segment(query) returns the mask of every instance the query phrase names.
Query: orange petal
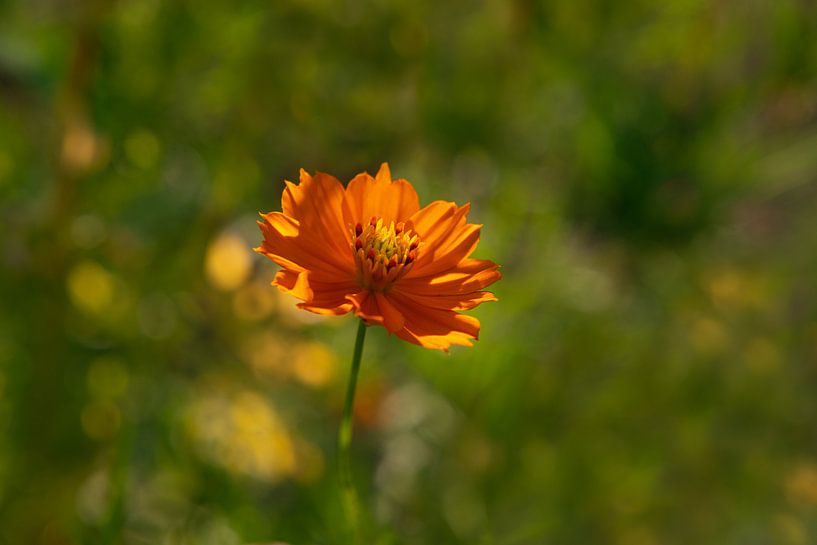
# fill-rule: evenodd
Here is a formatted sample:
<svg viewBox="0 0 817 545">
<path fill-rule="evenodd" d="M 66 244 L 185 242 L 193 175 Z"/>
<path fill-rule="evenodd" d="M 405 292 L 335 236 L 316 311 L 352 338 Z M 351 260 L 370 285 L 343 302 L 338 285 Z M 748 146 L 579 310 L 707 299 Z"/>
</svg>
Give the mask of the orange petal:
<svg viewBox="0 0 817 545">
<path fill-rule="evenodd" d="M 392 221 L 396 222 L 408 220 L 419 208 L 419 200 L 416 192 L 411 184 L 404 179 L 392 181 L 387 163 L 383 163 L 375 178 L 366 173 L 360 174 L 350 181 L 346 189 L 346 201 L 349 215 L 347 223 L 366 222 L 373 216 L 382 217 L 387 224 Z"/>
<path fill-rule="evenodd" d="M 498 301 L 496 297 L 493 293 L 485 291 L 475 291 L 470 293 L 443 295 L 423 295 L 402 291 L 396 286 L 393 291 L 405 296 L 419 304 L 435 309 L 459 311 L 472 309 L 484 302 Z"/>
<path fill-rule="evenodd" d="M 352 261 L 349 249 L 350 237 L 344 215 L 345 200 L 343 185 L 333 176 L 319 172 L 312 176 L 302 169 L 299 186 L 286 181 L 282 201 L 283 214 L 298 221 L 302 229 L 313 233 L 320 242 L 320 250 L 328 252 L 336 252 L 342 259 Z"/>
<path fill-rule="evenodd" d="M 300 231 L 300 223 L 291 217 L 279 212 L 271 212 L 269 213 L 263 213 L 259 214 L 281 235 L 287 237 L 295 237 L 299 235 Z"/>
<path fill-rule="evenodd" d="M 387 162 L 381 163 L 381 165 L 375 177 L 378 182 L 385 183 L 391 183 L 392 181 L 390 170 L 390 168 Z"/>
<path fill-rule="evenodd" d="M 391 333 L 395 333 L 404 327 L 404 318 L 391 303 L 382 293 L 378 292 L 361 291 L 359 293 L 348 296 L 347 300 L 353 304 L 356 314 L 368 322 L 384 326 Z"/>
<path fill-rule="evenodd" d="M 420 256 L 413 268 L 405 277 L 408 278 L 438 274 L 454 267 L 473 252 L 479 242 L 481 225 L 473 224 L 465 224 L 452 229 L 447 236 L 428 246 L 421 249 Z"/>
<path fill-rule="evenodd" d="M 471 340 L 478 339 L 480 324 L 476 318 L 448 310 L 441 310 L 425 306 L 399 293 L 391 292 L 388 295 L 389 300 L 405 319 L 405 327 L 396 334 L 405 340 L 427 348 L 439 349 L 445 351 L 453 344 L 472 346 Z"/>
<path fill-rule="evenodd" d="M 278 287 L 280 291 L 288 293 L 293 290 L 298 278 L 299 273 L 291 270 L 284 269 L 277 272 L 272 282 L 272 285 Z"/>
<path fill-rule="evenodd" d="M 346 298 L 353 306 L 356 315 L 370 323 L 384 325 L 384 319 L 377 305 L 376 299 L 371 292 L 365 290 L 357 293 L 345 296 Z"/>
<path fill-rule="evenodd" d="M 305 169 L 301 168 L 299 175 L 299 186 L 285 179 L 285 187 L 282 196 L 282 210 L 284 214 L 291 217 L 295 217 L 301 205 L 305 198 L 304 189 L 311 182 L 312 177 Z"/>
<path fill-rule="evenodd" d="M 402 315 L 381 292 L 376 292 L 375 295 L 378 307 L 384 319 L 384 325 L 390 333 L 395 333 L 404 327 L 405 321 Z"/>
<path fill-rule="evenodd" d="M 266 221 L 258 223 L 264 236 L 264 240 L 261 246 L 255 249 L 258 253 L 262 253 L 281 266 L 288 269 L 300 271 L 308 270 L 322 277 L 326 281 L 336 281 L 345 280 L 354 277 L 355 265 L 351 258 L 345 259 L 336 253 L 325 251 L 322 247 L 319 239 L 311 231 L 299 227 L 296 221 L 278 212 L 274 212 L 264 216 Z M 293 234 L 297 228 L 297 236 L 287 236 L 282 233 Z"/>
<path fill-rule="evenodd" d="M 453 332 L 446 335 L 431 335 L 420 332 L 420 334 L 407 327 L 405 327 L 396 334 L 399 338 L 420 346 L 424 348 L 440 350 L 444 352 L 448 352 L 451 345 L 456 345 L 472 347 L 471 337 L 461 332 Z"/>
<path fill-rule="evenodd" d="M 296 306 L 301 309 L 309 311 L 317 314 L 329 316 L 338 316 L 346 314 L 353 310 L 353 305 L 347 301 L 336 306 L 321 306 L 309 303 L 298 303 Z"/>
<path fill-rule="evenodd" d="M 454 225 L 452 222 L 460 209 L 452 202 L 440 201 L 435 201 L 417 211 L 411 216 L 410 221 L 415 232 L 417 232 L 423 242 L 428 244 L 445 235 Z"/>
<path fill-rule="evenodd" d="M 352 282 L 322 282 L 316 279 L 308 272 L 296 273 L 292 271 L 282 270 L 277 273 L 272 283 L 282 291 L 305 301 L 297 305 L 301 308 L 320 314 L 338 315 L 347 313 L 352 309 L 352 305 L 347 301 L 346 296 L 360 289 Z"/>
<path fill-rule="evenodd" d="M 480 290 L 502 278 L 496 263 L 488 260 L 464 259 L 454 267 L 440 274 L 411 278 L 403 278 L 398 281 L 395 288 L 404 293 L 435 296 L 440 295 L 466 294 Z"/>
</svg>

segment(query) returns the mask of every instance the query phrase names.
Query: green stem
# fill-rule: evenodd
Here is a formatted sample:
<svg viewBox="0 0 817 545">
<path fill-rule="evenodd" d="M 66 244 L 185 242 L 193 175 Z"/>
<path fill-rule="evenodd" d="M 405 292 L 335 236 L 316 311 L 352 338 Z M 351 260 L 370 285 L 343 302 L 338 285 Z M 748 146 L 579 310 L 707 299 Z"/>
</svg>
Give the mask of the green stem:
<svg viewBox="0 0 817 545">
<path fill-rule="evenodd" d="M 353 410 L 356 388 L 366 331 L 366 325 L 362 319 L 358 328 L 343 413 L 338 436 L 338 447 L 340 478 L 344 507 L 355 543 L 362 543 L 359 515 L 358 498 L 352 477 L 349 451 L 352 437 L 353 421 Z"/>
</svg>

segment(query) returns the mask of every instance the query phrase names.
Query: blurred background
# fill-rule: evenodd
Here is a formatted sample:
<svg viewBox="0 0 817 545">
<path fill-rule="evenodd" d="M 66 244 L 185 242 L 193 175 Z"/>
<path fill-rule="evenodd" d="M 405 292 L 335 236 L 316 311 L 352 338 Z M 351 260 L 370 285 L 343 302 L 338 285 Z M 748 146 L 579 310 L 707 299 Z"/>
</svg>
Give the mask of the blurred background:
<svg viewBox="0 0 817 545">
<path fill-rule="evenodd" d="M 149 544 L 222 545 L 282 541 L 296 545 L 344 545 L 334 446 L 356 323 L 353 318 L 320 319 L 268 286 L 277 268 L 250 250 L 258 243 L 257 212 L 279 209 L 283 179 L 297 180 L 299 167 L 333 173 L 344 180 L 389 160 L 394 176 L 410 179 L 424 203 L 439 199 L 473 203 L 471 221 L 486 224 L 475 256 L 501 262 L 505 278 L 494 287 L 500 301 L 475 310 L 484 327 L 479 344 L 446 355 L 417 348 L 373 328 L 368 337 L 356 411 L 354 468 L 373 544 L 514 545 L 808 544 L 817 542 L 817 10 L 810 0 L 742 1 L 462 0 L 297 0 L 230 2 L 223 0 L 0 0 L 0 545 Z"/>
</svg>

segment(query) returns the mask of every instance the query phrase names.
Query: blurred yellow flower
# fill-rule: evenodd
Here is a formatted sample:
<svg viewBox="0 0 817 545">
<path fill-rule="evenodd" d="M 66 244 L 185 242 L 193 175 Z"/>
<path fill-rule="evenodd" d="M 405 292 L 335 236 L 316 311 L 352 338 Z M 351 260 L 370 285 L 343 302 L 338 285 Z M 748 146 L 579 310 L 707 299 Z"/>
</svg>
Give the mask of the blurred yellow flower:
<svg viewBox="0 0 817 545">
<path fill-rule="evenodd" d="M 208 247 L 205 260 L 205 272 L 208 279 L 216 288 L 226 291 L 231 291 L 241 286 L 248 277 L 251 271 L 251 255 L 247 250 L 247 246 L 243 239 L 233 233 L 223 233 L 214 240 Z"/>
<path fill-rule="evenodd" d="M 784 483 L 786 496 L 790 503 L 797 505 L 804 505 L 817 506 L 817 463 L 811 462 L 803 462 L 792 469 L 787 475 Z"/>
<path fill-rule="evenodd" d="M 202 456 L 225 467 L 232 472 L 248 475 L 261 480 L 272 482 L 297 474 L 300 469 L 297 453 L 298 446 L 301 442 L 285 426 L 278 414 L 266 400 L 256 393 L 248 390 L 243 390 L 230 395 L 210 394 L 196 400 L 189 406 L 186 419 L 186 429 Z"/>
<path fill-rule="evenodd" d="M 233 298 L 233 310 L 238 318 L 249 321 L 253 321 L 260 320 L 268 316 L 275 310 L 277 303 L 277 297 L 275 292 L 271 290 L 262 282 L 254 281 L 244 286 L 237 290 Z"/>
<path fill-rule="evenodd" d="M 294 376 L 303 383 L 310 386 L 317 387 L 324 386 L 331 380 L 334 375 L 336 364 L 336 359 L 333 353 L 324 345 L 318 342 L 307 342 L 297 346 L 294 352 L 291 371 Z"/>
<path fill-rule="evenodd" d="M 103 314 L 111 307 L 114 299 L 115 283 L 114 277 L 105 269 L 93 261 L 83 261 L 78 264 L 68 273 L 67 286 L 70 299 L 77 308 L 90 314 Z"/>
</svg>

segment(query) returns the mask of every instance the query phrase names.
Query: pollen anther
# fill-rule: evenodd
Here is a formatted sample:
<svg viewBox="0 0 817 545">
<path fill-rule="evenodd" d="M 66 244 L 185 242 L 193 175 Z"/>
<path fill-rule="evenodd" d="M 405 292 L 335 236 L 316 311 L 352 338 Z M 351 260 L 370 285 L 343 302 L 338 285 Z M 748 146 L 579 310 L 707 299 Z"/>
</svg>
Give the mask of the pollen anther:
<svg viewBox="0 0 817 545">
<path fill-rule="evenodd" d="M 396 281 L 410 270 L 415 262 L 420 245 L 419 236 L 404 222 L 386 224 L 381 218 L 373 216 L 365 227 L 360 223 L 350 226 L 351 244 L 358 270 L 358 280 L 361 286 L 377 291 L 387 291 Z"/>
</svg>

